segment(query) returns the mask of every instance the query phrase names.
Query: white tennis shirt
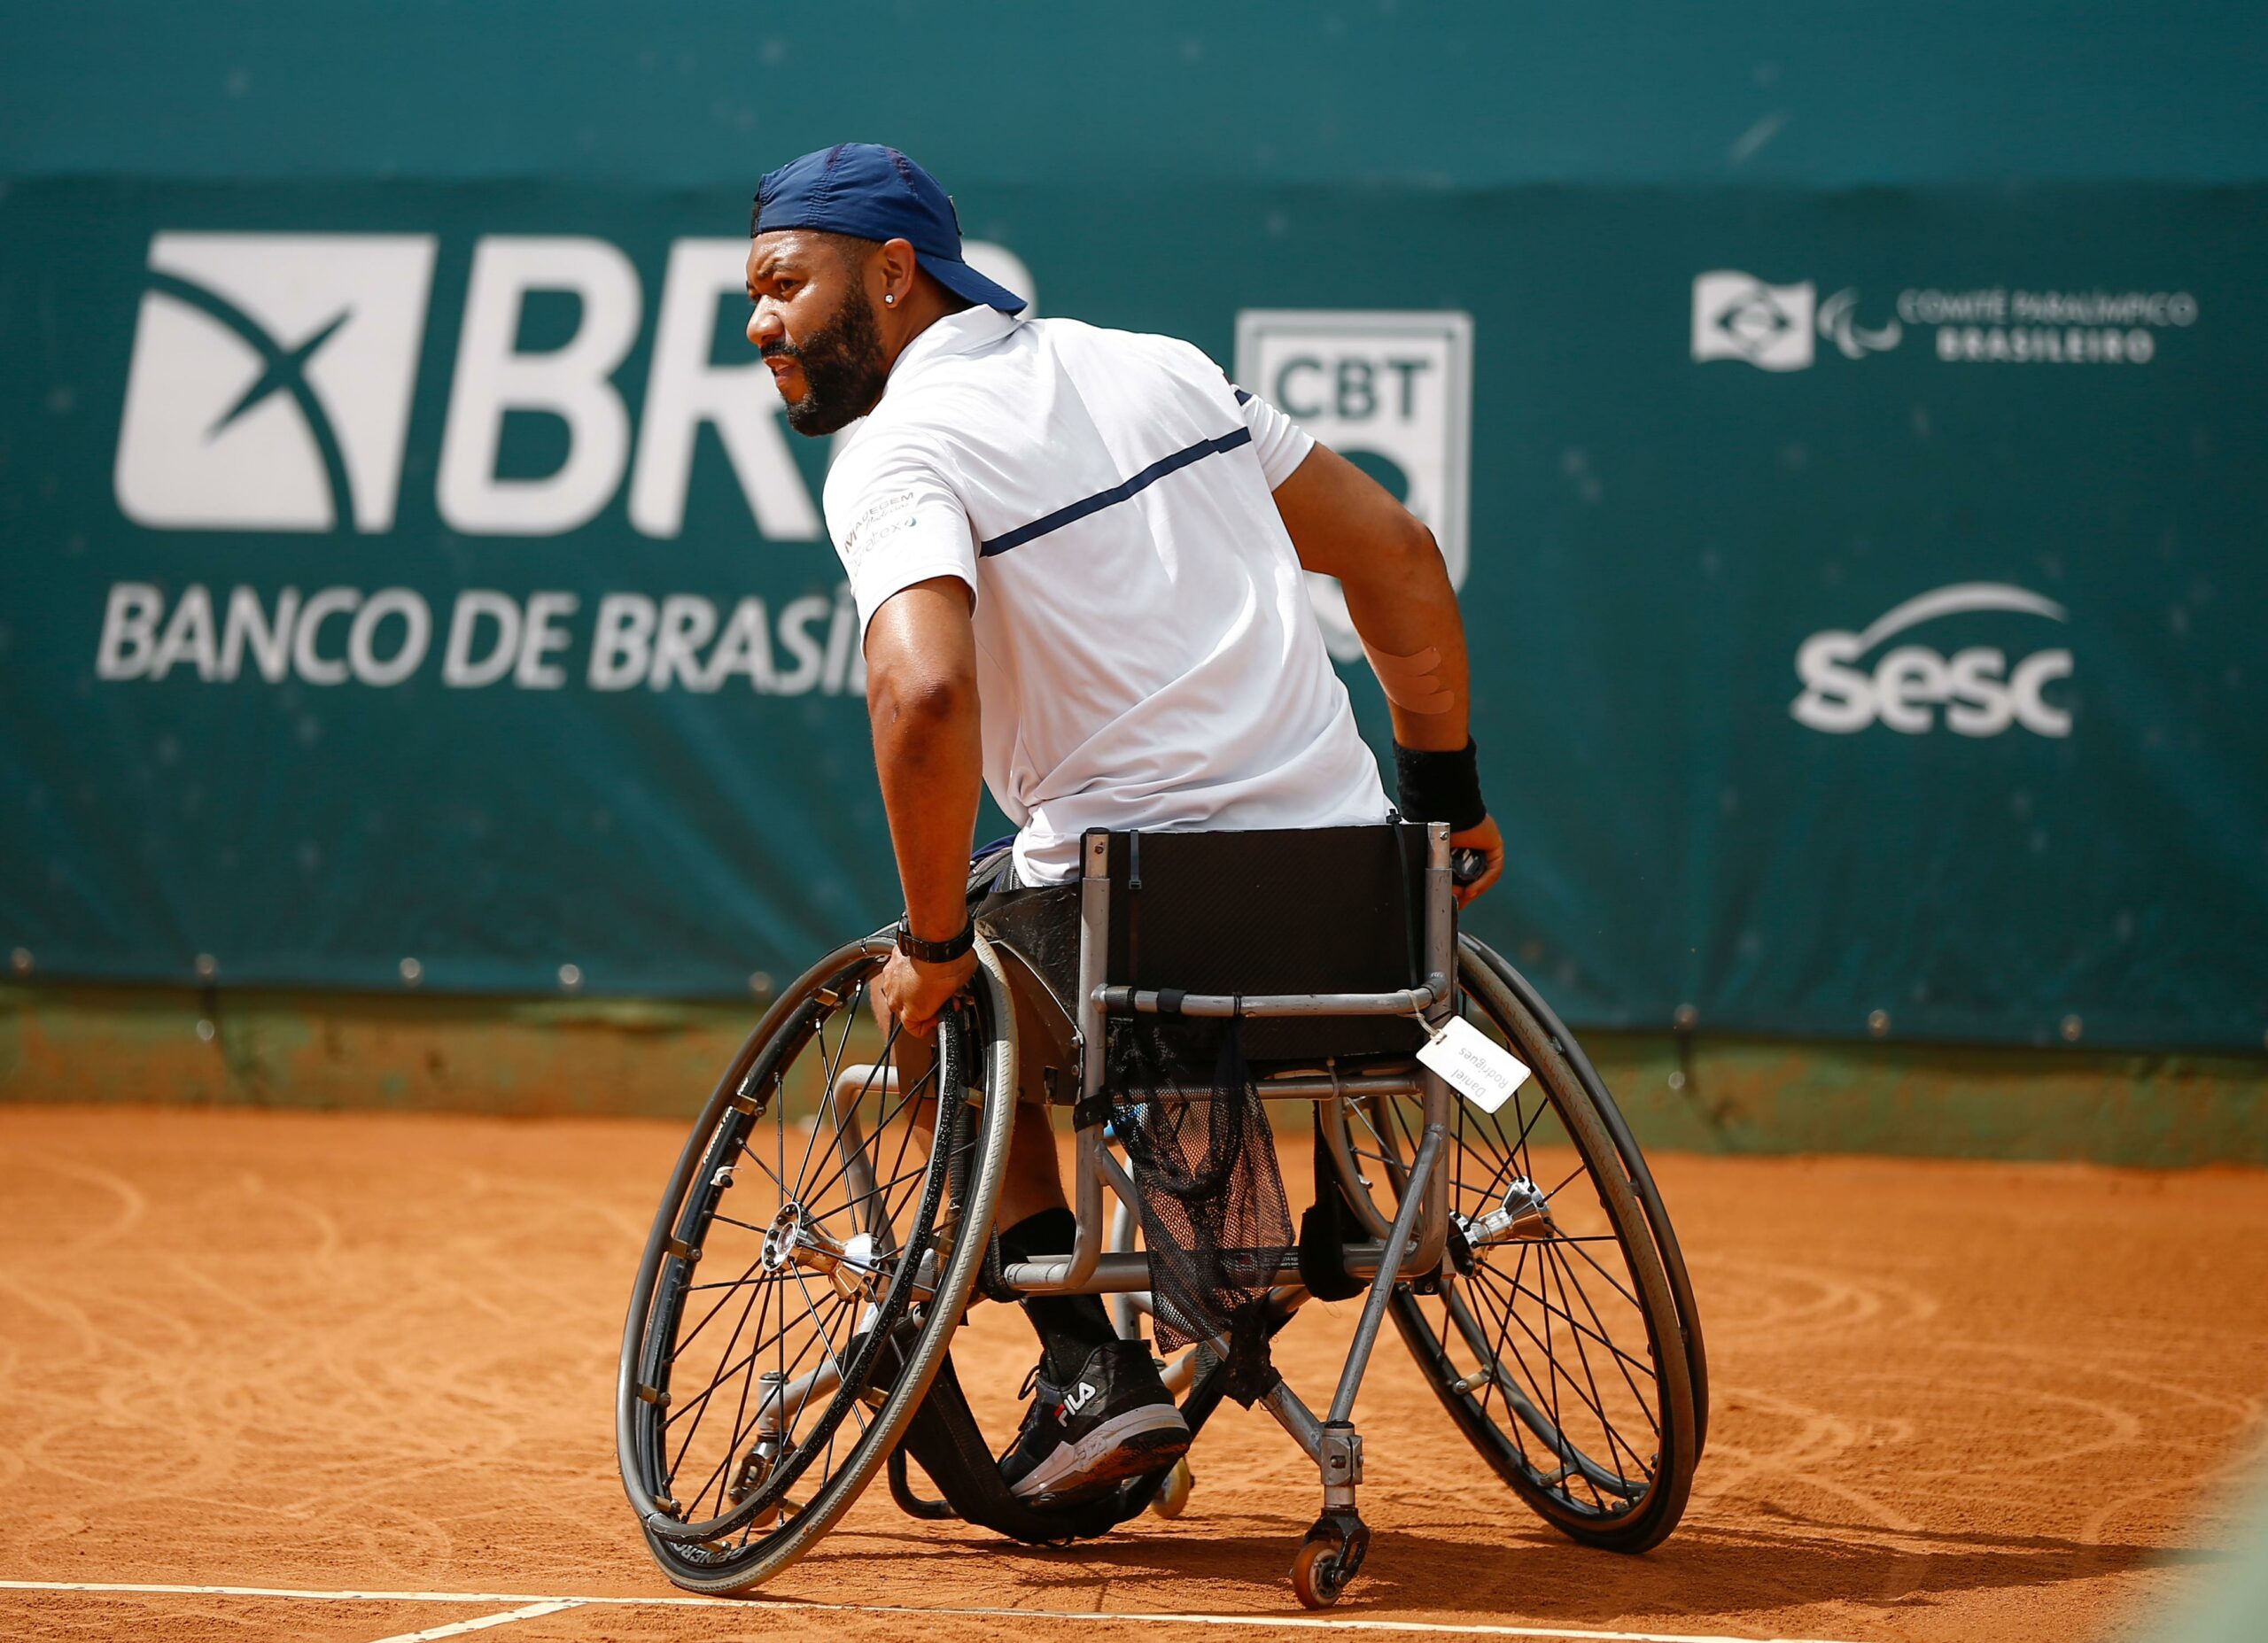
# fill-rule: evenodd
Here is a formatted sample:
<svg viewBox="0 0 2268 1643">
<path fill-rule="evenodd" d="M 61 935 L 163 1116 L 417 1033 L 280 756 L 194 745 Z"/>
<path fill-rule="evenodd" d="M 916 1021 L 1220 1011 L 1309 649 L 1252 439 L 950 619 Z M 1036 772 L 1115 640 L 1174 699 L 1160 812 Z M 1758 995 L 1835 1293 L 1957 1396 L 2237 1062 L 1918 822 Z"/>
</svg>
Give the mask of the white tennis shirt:
<svg viewBox="0 0 2268 1643">
<path fill-rule="evenodd" d="M 1390 807 L 1307 599 L 1295 552 L 1270 495 L 1311 451 L 1314 441 L 1273 406 L 1233 388 L 1202 352 L 1177 339 L 1103 329 L 1064 319 L 1021 320 L 980 306 L 935 322 L 900 353 L 878 406 L 839 451 L 825 485 L 824 512 L 865 627 L 891 594 L 930 577 L 955 576 L 973 589 L 985 782 L 1018 828 L 1015 866 L 1026 884 L 1060 882 L 1076 876 L 1078 840 L 1086 829 L 1263 828 L 1381 822 Z"/>
</svg>

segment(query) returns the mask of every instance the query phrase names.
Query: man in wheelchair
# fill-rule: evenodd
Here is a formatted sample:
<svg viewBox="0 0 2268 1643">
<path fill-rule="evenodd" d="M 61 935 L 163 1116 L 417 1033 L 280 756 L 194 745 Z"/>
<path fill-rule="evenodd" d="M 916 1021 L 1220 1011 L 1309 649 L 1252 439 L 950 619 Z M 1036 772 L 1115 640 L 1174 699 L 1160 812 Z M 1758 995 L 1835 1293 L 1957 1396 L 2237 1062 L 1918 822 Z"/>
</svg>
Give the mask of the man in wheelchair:
<svg viewBox="0 0 2268 1643">
<path fill-rule="evenodd" d="M 1401 815 L 1451 825 L 1451 845 L 1472 853 L 1456 894 L 1468 903 L 1502 873 L 1503 839 L 1482 806 L 1470 733 L 1466 645 L 1454 590 L 1431 533 L 1380 487 L 1180 340 L 1020 316 L 1025 302 L 964 262 L 953 205 L 930 174 L 892 149 L 849 143 L 808 155 L 764 178 L 751 226 L 749 337 L 773 373 L 791 427 L 813 437 L 847 430 L 826 485 L 824 511 L 859 611 L 876 764 L 905 903 L 897 949 L 872 992 L 882 1021 L 924 1041 L 975 970 L 969 859 L 982 782 L 1019 831 L 983 887 L 995 893 L 1070 881 L 1087 832 L 1330 827 L 1384 822 L 1394 813 L 1307 598 L 1303 570 L 1337 577 L 1393 718 Z M 1188 1445 L 1189 1431 L 1142 1343 L 1121 1340 L 1096 1296 L 1056 1293 L 1021 1303 L 1042 1345 L 1029 1409 L 1001 1471 L 1017 1496 L 1062 1501 L 1155 1469 Z M 1009 1262 L 1068 1247 L 1076 1230 L 1045 1111 L 1020 1107 L 996 1222 Z"/>
</svg>

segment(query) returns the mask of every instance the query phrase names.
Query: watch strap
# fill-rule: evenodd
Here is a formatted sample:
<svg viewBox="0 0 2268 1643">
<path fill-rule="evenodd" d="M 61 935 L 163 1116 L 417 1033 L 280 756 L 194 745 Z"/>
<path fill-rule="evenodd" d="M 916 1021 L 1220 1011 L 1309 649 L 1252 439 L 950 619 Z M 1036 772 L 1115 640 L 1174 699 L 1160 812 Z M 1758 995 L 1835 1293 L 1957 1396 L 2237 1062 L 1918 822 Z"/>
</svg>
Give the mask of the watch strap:
<svg viewBox="0 0 2268 1643">
<path fill-rule="evenodd" d="M 902 918 L 897 927 L 895 941 L 897 950 L 919 961 L 935 964 L 947 963 L 959 958 L 973 949 L 975 936 L 973 916 L 957 935 L 942 942 L 927 941 L 912 934 L 909 921 Z"/>
</svg>

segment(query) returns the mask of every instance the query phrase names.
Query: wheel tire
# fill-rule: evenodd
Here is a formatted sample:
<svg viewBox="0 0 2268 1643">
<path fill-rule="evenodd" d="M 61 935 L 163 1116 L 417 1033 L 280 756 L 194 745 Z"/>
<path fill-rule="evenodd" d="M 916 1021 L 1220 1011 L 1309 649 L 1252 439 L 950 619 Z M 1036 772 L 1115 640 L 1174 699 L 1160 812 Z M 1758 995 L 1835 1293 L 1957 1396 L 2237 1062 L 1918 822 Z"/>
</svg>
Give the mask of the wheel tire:
<svg viewBox="0 0 2268 1643">
<path fill-rule="evenodd" d="M 1644 1213 L 1663 1264 L 1685 1337 L 1695 1413 L 1695 1447 L 1697 1461 L 1705 1452 L 1711 1409 L 1707 1361 L 1702 1326 L 1681 1244 L 1650 1168 L 1617 1103 L 1575 1038 L 1525 976 L 1487 945 L 1468 937 L 1463 945 L 1509 989 L 1543 1029 L 1549 1049 L 1565 1061 L 1589 1097 L 1615 1143 L 1627 1177 Z"/>
<path fill-rule="evenodd" d="M 1336 1604 L 1348 1584 L 1340 1571 L 1339 1546 L 1326 1538 L 1311 1538 L 1302 1542 L 1295 1554 L 1290 1573 L 1294 1593 L 1304 1609 L 1322 1610 Z"/>
<path fill-rule="evenodd" d="M 783 993 L 744 1044 L 698 1119 L 663 1197 L 637 1276 L 624 1335 L 617 1396 L 617 1447 L 623 1484 L 653 1557 L 673 1583 L 691 1592 L 725 1595 L 750 1591 L 792 1564 L 834 1526 L 893 1452 L 936 1375 L 969 1299 L 990 1233 L 1015 1110 L 1015 1070 L 1010 1003 L 998 959 L 980 935 L 975 989 L 980 1019 L 992 1025 L 974 1046 L 951 1020 L 940 1024 L 939 1081 L 950 1064 L 977 1072 L 983 1094 L 958 1228 L 927 1305 L 902 1309 L 903 1320 L 917 1320 L 894 1377 L 870 1355 L 858 1385 L 838 1388 L 836 1405 L 882 1391 L 880 1408 L 862 1424 L 849 1457 L 791 1518 L 774 1507 L 766 1533 L 732 1546 L 687 1539 L 690 1528 L 664 1509 L 653 1485 L 667 1441 L 662 1409 L 641 1388 L 663 1390 L 689 1263 L 670 1247 L 716 1211 L 718 1161 L 730 1162 L 733 1104 L 781 1077 L 807 1043 L 819 999 L 836 1008 L 876 971 L 888 949 L 887 938 L 869 938 L 831 953 Z M 951 1175 L 952 1141 L 967 1121 L 957 1112 L 951 1124 L 940 1120 L 920 1175 L 922 1197 L 934 1217 Z M 737 1535 L 759 1521 L 754 1515 L 730 1531 Z M 676 1297 L 663 1296 L 664 1280 L 680 1287 Z M 854 1353 L 845 1370 L 856 1376 L 862 1360 Z M 881 1307 L 901 1286 L 895 1277 Z M 920 1244 L 906 1245 L 920 1263 Z"/>
</svg>

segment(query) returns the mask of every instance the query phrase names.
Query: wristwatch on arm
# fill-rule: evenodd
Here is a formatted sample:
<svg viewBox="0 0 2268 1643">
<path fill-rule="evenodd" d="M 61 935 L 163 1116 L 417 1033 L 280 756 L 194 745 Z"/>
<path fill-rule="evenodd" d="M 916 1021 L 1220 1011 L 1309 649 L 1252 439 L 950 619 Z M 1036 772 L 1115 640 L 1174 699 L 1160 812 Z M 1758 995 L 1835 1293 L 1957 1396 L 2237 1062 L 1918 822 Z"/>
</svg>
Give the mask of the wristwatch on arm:
<svg viewBox="0 0 2268 1643">
<path fill-rule="evenodd" d="M 975 934 L 973 916 L 968 918 L 958 934 L 941 942 L 926 941 L 912 934 L 909 918 L 902 917 L 896 928 L 895 943 L 898 951 L 920 962 L 932 964 L 949 964 L 973 949 Z"/>
</svg>

